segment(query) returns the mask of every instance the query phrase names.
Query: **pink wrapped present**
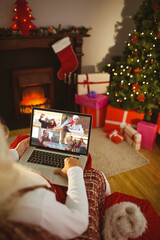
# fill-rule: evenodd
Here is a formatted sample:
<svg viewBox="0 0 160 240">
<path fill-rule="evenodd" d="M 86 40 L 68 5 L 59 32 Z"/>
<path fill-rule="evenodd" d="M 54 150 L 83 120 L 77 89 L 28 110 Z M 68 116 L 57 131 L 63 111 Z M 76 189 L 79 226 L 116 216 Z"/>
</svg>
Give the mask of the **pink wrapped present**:
<svg viewBox="0 0 160 240">
<path fill-rule="evenodd" d="M 88 97 L 87 95 L 80 95 L 76 94 L 75 97 L 75 103 L 83 106 L 91 108 L 95 110 L 101 109 L 102 108 L 107 105 L 108 101 L 108 97 L 107 95 L 97 94 L 97 97 L 95 98 Z"/>
<path fill-rule="evenodd" d="M 108 73 L 91 73 L 89 74 L 78 74 L 77 81 L 77 93 L 80 95 L 87 94 L 92 91 L 96 91 L 98 95 L 99 94 L 102 94 L 107 92 L 107 87 L 109 86 L 110 78 L 110 74 Z"/>
<path fill-rule="evenodd" d="M 126 138 L 126 141 L 131 145 L 137 150 L 139 150 L 141 146 L 142 135 L 137 131 L 130 125 L 126 125 L 124 128 L 124 134 Z"/>
<path fill-rule="evenodd" d="M 143 121 L 139 121 L 141 122 L 138 122 L 137 127 L 137 131 L 142 134 L 142 138 L 141 147 L 149 150 L 152 150 L 153 147 L 155 142 L 157 130 L 157 125 L 155 124 Z"/>
<path fill-rule="evenodd" d="M 159 113 L 157 121 L 157 131 L 160 135 L 160 113 Z"/>
</svg>

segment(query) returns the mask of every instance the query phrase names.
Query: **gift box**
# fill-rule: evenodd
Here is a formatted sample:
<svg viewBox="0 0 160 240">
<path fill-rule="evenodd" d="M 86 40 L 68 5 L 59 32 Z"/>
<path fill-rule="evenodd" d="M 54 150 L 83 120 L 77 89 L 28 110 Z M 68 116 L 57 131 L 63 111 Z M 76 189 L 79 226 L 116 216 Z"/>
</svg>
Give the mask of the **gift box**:
<svg viewBox="0 0 160 240">
<path fill-rule="evenodd" d="M 88 95 L 81 95 L 75 94 L 75 103 L 83 106 L 91 108 L 97 110 L 102 108 L 107 105 L 108 101 L 108 97 L 107 95 L 97 94 L 97 97 L 95 98 L 88 97 Z"/>
<path fill-rule="evenodd" d="M 105 122 L 104 131 L 107 132 L 111 131 L 116 129 L 117 130 L 122 132 L 123 133 L 124 128 L 126 124 L 128 124 L 133 125 L 131 126 L 135 128 L 137 127 L 137 123 L 144 118 L 144 113 L 139 114 L 138 112 L 134 111 L 126 111 L 122 109 L 113 107 L 111 105 L 107 105 L 106 112 Z"/>
<path fill-rule="evenodd" d="M 106 107 L 104 107 L 100 109 L 96 110 L 88 107 L 82 106 L 80 106 L 80 112 L 83 113 L 92 115 L 93 119 L 92 117 L 92 128 L 98 127 L 102 127 L 104 126 L 105 116 L 106 111 Z"/>
<path fill-rule="evenodd" d="M 77 79 L 77 91 L 78 95 L 82 95 L 87 94 L 92 91 L 96 91 L 97 94 L 102 94 L 107 92 L 107 87 L 109 86 L 110 78 L 110 74 L 106 73 L 91 73 L 89 74 L 78 74 Z"/>
<path fill-rule="evenodd" d="M 111 131 L 107 133 L 107 137 L 115 143 L 117 144 L 125 140 L 125 136 L 118 131 L 116 130 L 112 130 L 114 131 Z"/>
<path fill-rule="evenodd" d="M 157 131 L 160 135 L 160 113 L 159 113 L 157 121 Z"/>
<path fill-rule="evenodd" d="M 141 146 L 142 135 L 137 131 L 130 125 L 126 125 L 124 128 L 124 134 L 126 138 L 126 141 L 131 145 L 137 150 L 139 150 Z"/>
<path fill-rule="evenodd" d="M 153 147 L 155 142 L 157 131 L 157 125 L 155 124 L 143 121 L 140 121 L 137 125 L 137 130 L 142 136 L 141 147 L 149 150 L 152 150 Z"/>
</svg>

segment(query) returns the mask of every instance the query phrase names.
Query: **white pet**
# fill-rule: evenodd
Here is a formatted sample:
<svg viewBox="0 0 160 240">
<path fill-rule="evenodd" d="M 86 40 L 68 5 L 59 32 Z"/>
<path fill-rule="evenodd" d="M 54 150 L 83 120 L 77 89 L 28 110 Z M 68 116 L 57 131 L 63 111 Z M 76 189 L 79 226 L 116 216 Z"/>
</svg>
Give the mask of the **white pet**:
<svg viewBox="0 0 160 240">
<path fill-rule="evenodd" d="M 136 204 L 129 202 L 123 202 L 114 205 L 105 211 L 104 221 L 103 236 L 105 240 L 127 240 L 130 238 L 136 238 L 142 235 L 145 231 L 147 227 L 147 223 L 146 219 L 140 209 Z"/>
</svg>

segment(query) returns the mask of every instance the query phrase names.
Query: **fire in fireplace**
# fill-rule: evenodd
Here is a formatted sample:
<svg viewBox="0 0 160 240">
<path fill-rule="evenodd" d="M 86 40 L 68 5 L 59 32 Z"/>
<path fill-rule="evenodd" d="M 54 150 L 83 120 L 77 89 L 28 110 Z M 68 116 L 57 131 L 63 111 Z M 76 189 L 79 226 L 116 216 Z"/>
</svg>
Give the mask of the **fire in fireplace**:
<svg viewBox="0 0 160 240">
<path fill-rule="evenodd" d="M 50 108 L 51 106 L 50 100 L 47 98 L 45 98 L 45 96 L 43 88 L 39 86 L 34 86 L 36 87 L 31 87 L 25 88 L 23 92 L 22 93 L 22 101 L 20 101 L 20 113 L 23 114 L 30 114 L 32 110 L 33 106 L 46 108 Z"/>
<path fill-rule="evenodd" d="M 53 75 L 53 69 L 51 68 L 40 68 L 40 69 L 18 70 L 13 71 L 13 83 L 14 95 L 15 105 L 16 117 L 22 117 L 23 115 L 30 114 L 32 110 L 32 108 L 36 106 L 37 107 L 52 108 L 54 104 L 54 100 Z"/>
</svg>

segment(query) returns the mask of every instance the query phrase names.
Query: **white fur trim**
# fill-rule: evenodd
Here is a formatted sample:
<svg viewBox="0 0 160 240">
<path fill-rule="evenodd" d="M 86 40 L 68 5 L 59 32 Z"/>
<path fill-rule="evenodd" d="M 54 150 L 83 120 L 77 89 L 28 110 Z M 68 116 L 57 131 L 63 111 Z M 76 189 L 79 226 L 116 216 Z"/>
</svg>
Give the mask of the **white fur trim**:
<svg viewBox="0 0 160 240">
<path fill-rule="evenodd" d="M 52 47 L 55 53 L 56 53 L 64 49 L 71 44 L 69 37 L 64 37 L 66 38 L 61 39 L 52 45 Z"/>
<path fill-rule="evenodd" d="M 78 119 L 79 121 L 79 116 L 77 115 L 73 115 L 73 120 Z"/>
</svg>

